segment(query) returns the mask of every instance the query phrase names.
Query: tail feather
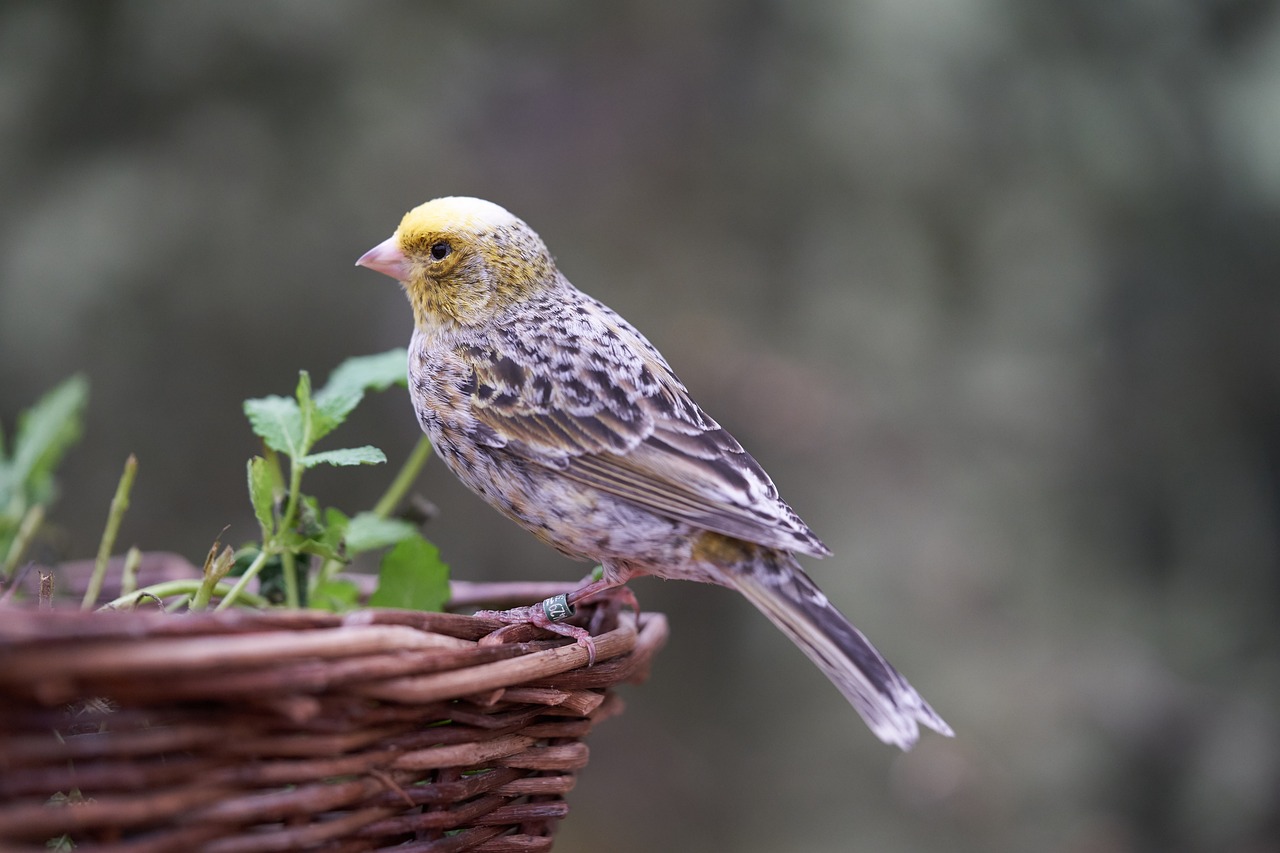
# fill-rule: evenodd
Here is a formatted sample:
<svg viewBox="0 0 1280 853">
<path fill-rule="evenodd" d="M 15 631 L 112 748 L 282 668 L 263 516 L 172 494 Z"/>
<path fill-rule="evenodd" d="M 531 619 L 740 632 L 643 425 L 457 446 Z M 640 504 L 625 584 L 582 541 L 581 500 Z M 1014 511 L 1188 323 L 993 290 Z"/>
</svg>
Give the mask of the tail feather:
<svg viewBox="0 0 1280 853">
<path fill-rule="evenodd" d="M 882 741 L 907 750 L 918 740 L 918 723 L 949 737 L 954 735 L 950 727 L 850 621 L 838 611 L 789 554 L 760 547 L 750 565 L 741 565 L 725 573 L 725 583 L 743 594 L 781 630 L 820 668 Z"/>
</svg>

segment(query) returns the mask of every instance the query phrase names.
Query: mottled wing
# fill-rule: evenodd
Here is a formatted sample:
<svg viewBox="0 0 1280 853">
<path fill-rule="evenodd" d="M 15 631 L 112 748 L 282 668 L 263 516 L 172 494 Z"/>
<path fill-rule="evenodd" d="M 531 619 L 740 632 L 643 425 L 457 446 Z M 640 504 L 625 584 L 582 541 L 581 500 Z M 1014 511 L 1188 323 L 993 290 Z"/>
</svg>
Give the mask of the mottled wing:
<svg viewBox="0 0 1280 853">
<path fill-rule="evenodd" d="M 472 412 L 507 450 L 559 470 L 566 476 L 668 517 L 767 546 L 819 556 L 831 553 L 778 494 L 768 475 L 737 441 L 697 406 L 656 349 L 622 318 L 598 302 L 575 292 L 582 300 L 530 306 L 539 332 L 529 336 L 530 323 L 517 321 L 500 327 L 484 344 L 464 347 L 456 354 L 473 367 Z"/>
</svg>

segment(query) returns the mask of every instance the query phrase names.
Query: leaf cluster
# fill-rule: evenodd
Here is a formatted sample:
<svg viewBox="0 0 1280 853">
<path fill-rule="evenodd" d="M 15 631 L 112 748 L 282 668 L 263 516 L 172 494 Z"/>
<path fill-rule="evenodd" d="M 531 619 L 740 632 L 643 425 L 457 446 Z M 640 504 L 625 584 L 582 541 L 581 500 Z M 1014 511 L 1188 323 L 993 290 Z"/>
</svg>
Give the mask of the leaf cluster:
<svg viewBox="0 0 1280 853">
<path fill-rule="evenodd" d="M 267 452 L 248 461 L 247 475 L 250 498 L 261 533 L 261 542 L 242 550 L 230 572 L 241 577 L 218 607 L 231 605 L 248 580 L 261 573 L 260 593 L 291 606 L 309 606 L 340 610 L 355 606 L 359 594 L 353 582 L 334 577 L 336 572 L 358 554 L 390 547 L 380 563 L 379 586 L 369 603 L 439 610 L 448 598 L 448 572 L 435 547 L 420 536 L 415 525 L 390 515 L 430 450 L 424 439 L 377 507 L 350 516 L 335 507 L 324 507 L 300 489 L 304 471 L 322 464 L 338 466 L 380 464 L 387 460 L 381 449 L 369 445 L 316 451 L 316 445 L 343 423 L 367 393 L 406 384 L 406 351 L 397 349 L 385 353 L 349 359 L 333 371 L 323 388 L 313 393 L 309 374 L 302 370 L 293 397 L 271 396 L 244 401 L 244 411 L 255 433 L 262 439 Z M 198 595 L 192 606 L 202 607 L 208 599 Z M 301 568 L 318 563 L 318 570 L 308 573 Z"/>
<path fill-rule="evenodd" d="M 385 464 L 385 453 L 369 445 L 317 450 L 319 443 L 344 423 L 367 393 L 406 385 L 406 350 L 397 350 L 349 359 L 334 370 L 320 390 L 313 390 L 309 372 L 301 371 L 292 397 L 273 395 L 244 401 L 244 411 L 253 430 L 263 441 L 263 454 L 250 459 L 247 466 L 248 493 L 260 533 L 257 540 L 237 550 L 214 542 L 199 580 L 174 579 L 137 590 L 135 580 L 142 554 L 135 547 L 126 556 L 119 597 L 107 606 L 120 607 L 151 599 L 167 609 L 227 608 L 235 603 L 348 610 L 360 604 L 360 588 L 338 574 L 357 555 L 382 550 L 378 585 L 368 604 L 440 611 L 448 599 L 448 568 L 433 545 L 422 537 L 414 523 L 393 516 L 429 455 L 430 445 L 423 437 L 373 508 L 350 513 L 321 503 L 302 489 L 303 474 L 314 467 Z M 44 511 L 57 493 L 53 471 L 82 431 L 88 388 L 85 378 L 73 375 L 20 416 L 10 449 L 0 428 L 0 583 L 5 582 L 44 520 Z M 82 607 L 92 607 L 102 587 L 116 535 L 128 505 L 138 461 L 130 457 L 120 480 Z M 246 588 L 256 577 L 257 593 Z"/>
<path fill-rule="evenodd" d="M 0 580 L 7 578 L 24 554 L 43 518 L 47 508 L 58 495 L 54 472 L 65 455 L 82 435 L 84 414 L 88 399 L 88 382 L 82 375 L 73 375 L 48 392 L 30 408 L 19 415 L 11 446 L 0 424 Z"/>
</svg>

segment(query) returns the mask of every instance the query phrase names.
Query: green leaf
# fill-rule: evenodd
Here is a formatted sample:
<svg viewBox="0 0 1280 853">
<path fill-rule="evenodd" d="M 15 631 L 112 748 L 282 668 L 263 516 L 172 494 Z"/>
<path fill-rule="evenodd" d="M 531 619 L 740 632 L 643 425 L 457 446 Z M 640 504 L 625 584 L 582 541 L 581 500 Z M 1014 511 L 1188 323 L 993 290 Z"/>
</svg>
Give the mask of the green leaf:
<svg viewBox="0 0 1280 853">
<path fill-rule="evenodd" d="M 442 610 L 449 597 L 448 567 L 440 558 L 438 549 L 418 534 L 399 543 L 384 556 L 380 564 L 379 584 L 369 601 L 370 606 L 433 611 Z"/>
<path fill-rule="evenodd" d="M 297 553 L 314 555 L 325 559 L 329 559 L 345 563 L 348 559 L 343 551 L 341 538 L 327 530 L 315 539 L 302 539 L 295 549 Z"/>
<path fill-rule="evenodd" d="M 317 586 L 312 593 L 309 606 L 315 609 L 327 610 L 333 612 L 343 612 L 351 610 L 357 606 L 359 598 L 359 588 L 353 581 L 336 579 L 327 581 Z"/>
<path fill-rule="evenodd" d="M 13 440 L 12 457 L 6 476 L 0 476 L 0 507 L 6 506 L 18 494 L 22 494 L 26 504 L 47 503 L 52 499 L 54 491 L 53 472 L 69 447 L 78 440 L 82 432 L 84 411 L 88 397 L 88 383 L 84 377 L 78 374 L 70 377 L 48 392 L 33 406 L 20 416 Z"/>
<path fill-rule="evenodd" d="M 330 507 L 325 510 L 325 532 L 321 539 L 337 552 L 335 559 L 343 563 L 350 562 L 350 550 L 346 543 L 346 539 L 350 520 L 345 514 L 335 508 Z"/>
<path fill-rule="evenodd" d="M 316 417 L 313 423 L 312 441 L 317 441 L 342 423 L 369 390 L 383 390 L 393 384 L 407 384 L 407 362 L 404 348 L 380 354 L 347 359 L 334 370 L 323 388 L 315 395 Z"/>
<path fill-rule="evenodd" d="M 385 454 L 378 448 L 367 445 L 362 447 L 333 450 L 304 456 L 296 460 L 303 466 L 309 468 L 321 464 L 328 464 L 338 466 L 344 466 L 366 464 L 378 464 L 386 462 Z"/>
<path fill-rule="evenodd" d="M 270 538 L 275 528 L 274 510 L 276 473 L 264 458 L 255 456 L 248 462 L 247 471 L 249 492 L 255 515 L 260 525 L 264 544 Z"/>
<path fill-rule="evenodd" d="M 300 370 L 298 383 L 295 388 L 295 397 L 301 409 L 305 412 L 312 405 L 312 389 L 310 379 L 309 372 L 305 370 Z"/>
<path fill-rule="evenodd" d="M 255 433 L 260 436 L 271 449 L 285 453 L 295 460 L 305 455 L 316 440 L 314 433 L 315 406 L 311 397 L 309 373 L 300 371 L 294 399 L 274 395 L 246 400 L 244 404 L 244 410 Z"/>
<path fill-rule="evenodd" d="M 348 359 L 335 369 L 322 389 L 313 395 L 309 372 L 301 371 L 293 400 L 275 395 L 245 401 L 245 411 L 255 431 L 272 449 L 289 454 L 295 460 L 305 456 L 316 443 L 343 422 L 368 390 L 382 390 L 393 384 L 405 385 L 407 381 L 406 350 L 396 349 L 385 353 Z M 330 463 L 335 464 L 366 464 L 362 463 Z"/>
<path fill-rule="evenodd" d="M 351 519 L 347 515 L 333 506 L 325 509 L 324 518 L 324 523 L 327 528 L 340 530 L 345 537 Z"/>
<path fill-rule="evenodd" d="M 351 519 L 346 531 L 346 545 L 348 553 L 352 555 L 396 544 L 417 535 L 416 526 L 404 520 L 383 518 L 371 512 L 361 512 Z"/>
<path fill-rule="evenodd" d="M 361 389 L 349 389 L 336 393 L 324 389 L 312 398 L 309 374 L 305 371 L 301 371 L 305 381 L 305 389 L 301 379 L 298 388 L 299 403 L 303 405 L 304 415 L 309 416 L 309 441 L 312 446 L 342 423 L 359 402 L 363 395 Z"/>
<path fill-rule="evenodd" d="M 254 432 L 272 449 L 286 454 L 295 459 L 305 454 L 305 426 L 302 412 L 296 400 L 275 395 L 266 397 L 246 400 L 243 405 Z"/>
<path fill-rule="evenodd" d="M 294 454 L 294 459 L 308 452 L 318 439 L 316 420 L 316 407 L 312 397 L 312 391 L 309 372 L 301 369 L 295 392 L 295 397 L 297 401 L 302 419 L 303 427 L 303 443 L 299 454 Z M 332 427 L 322 431 L 327 433 Z"/>
<path fill-rule="evenodd" d="M 322 393 L 315 398 L 311 438 L 313 443 L 317 442 L 345 421 L 348 414 L 353 410 L 363 397 L 363 393 L 358 390 L 339 394 L 328 394 Z"/>
<path fill-rule="evenodd" d="M 347 523 L 345 516 L 332 510 L 322 512 L 315 498 L 304 494 L 299 502 L 296 527 L 290 530 L 280 531 L 275 540 L 279 546 L 295 554 L 310 554 L 347 563 L 343 544 Z"/>
<path fill-rule="evenodd" d="M 317 395 L 317 399 L 330 395 L 340 395 L 352 392 L 363 393 L 371 390 L 382 391 L 394 384 L 405 386 L 407 382 L 407 353 L 403 347 L 378 354 L 349 358 L 337 367 L 330 375 L 323 390 Z"/>
</svg>

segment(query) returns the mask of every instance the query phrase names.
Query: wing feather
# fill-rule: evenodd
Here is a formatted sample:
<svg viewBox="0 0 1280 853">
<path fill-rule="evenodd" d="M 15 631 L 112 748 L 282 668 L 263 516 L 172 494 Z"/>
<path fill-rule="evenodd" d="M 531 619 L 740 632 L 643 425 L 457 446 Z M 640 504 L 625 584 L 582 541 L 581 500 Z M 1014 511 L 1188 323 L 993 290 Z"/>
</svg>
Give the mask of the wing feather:
<svg viewBox="0 0 1280 853">
<path fill-rule="evenodd" d="M 472 413 L 481 428 L 491 430 L 508 441 L 499 452 L 512 452 L 554 468 L 570 478 L 670 518 L 771 547 L 821 556 L 831 553 L 781 498 L 768 475 L 735 439 L 699 408 L 658 352 L 639 333 L 606 307 L 589 299 L 592 310 L 561 320 L 575 359 L 554 361 L 544 349 L 533 349 L 512 338 L 497 336 L 489 346 L 467 346 L 454 352 L 473 369 Z"/>
</svg>

